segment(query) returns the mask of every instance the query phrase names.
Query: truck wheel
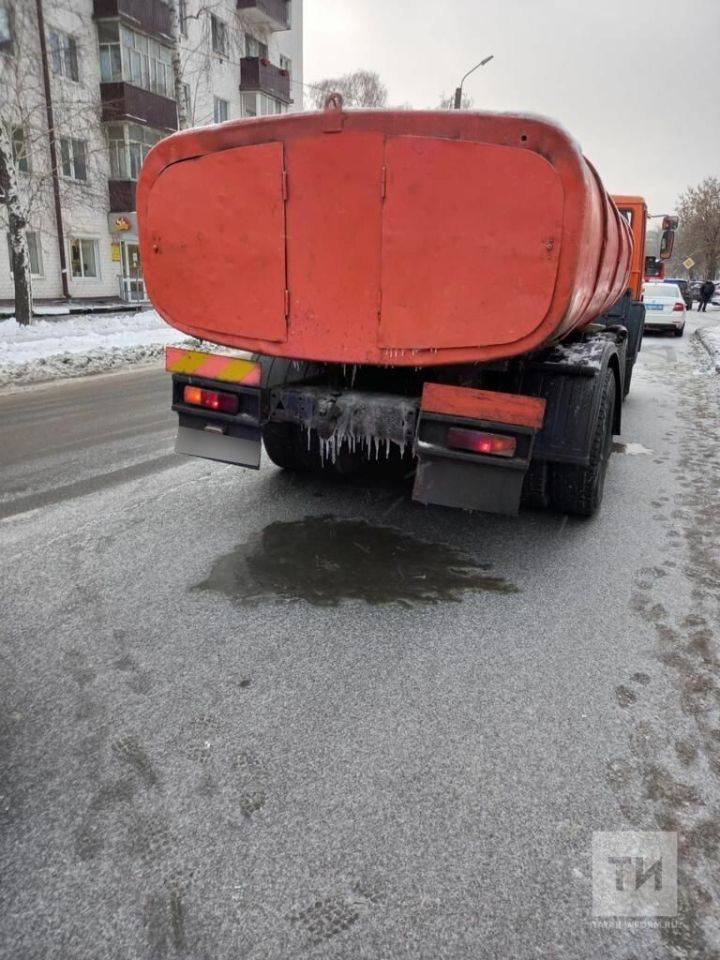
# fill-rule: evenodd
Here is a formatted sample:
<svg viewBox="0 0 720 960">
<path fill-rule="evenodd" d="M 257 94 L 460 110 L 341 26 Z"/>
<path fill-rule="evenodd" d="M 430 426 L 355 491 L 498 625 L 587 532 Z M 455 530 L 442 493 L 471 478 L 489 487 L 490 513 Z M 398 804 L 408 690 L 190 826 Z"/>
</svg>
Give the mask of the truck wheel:
<svg viewBox="0 0 720 960">
<path fill-rule="evenodd" d="M 551 478 L 553 507 L 559 511 L 575 515 L 589 517 L 596 512 L 602 500 L 605 476 L 612 446 L 613 426 L 616 395 L 616 385 L 614 373 L 609 369 L 605 376 L 599 413 L 591 449 L 590 463 L 586 466 L 581 466 L 566 464 L 553 464 Z"/>
<path fill-rule="evenodd" d="M 267 455 L 274 464 L 283 469 L 298 472 L 307 472 L 311 469 L 310 458 L 307 453 L 307 443 L 298 425 L 287 423 L 268 422 L 263 426 L 263 441 Z"/>
</svg>

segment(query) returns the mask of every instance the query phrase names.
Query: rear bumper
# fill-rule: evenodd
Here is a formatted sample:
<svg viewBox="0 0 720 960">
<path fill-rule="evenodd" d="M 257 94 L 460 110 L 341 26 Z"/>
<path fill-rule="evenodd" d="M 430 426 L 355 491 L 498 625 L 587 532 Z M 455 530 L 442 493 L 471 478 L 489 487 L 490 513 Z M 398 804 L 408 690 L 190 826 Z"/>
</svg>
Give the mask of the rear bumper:
<svg viewBox="0 0 720 960">
<path fill-rule="evenodd" d="M 321 458 L 333 460 L 343 446 L 352 452 L 376 455 L 389 449 L 390 445 L 396 445 L 402 454 L 412 449 L 416 432 L 419 403 L 418 399 L 400 395 L 348 390 L 335 390 L 325 387 L 299 385 L 276 388 L 269 391 L 267 417 L 269 421 L 297 424 L 309 433 L 315 432 L 320 441 Z"/>
<path fill-rule="evenodd" d="M 186 372 L 188 365 L 209 363 L 199 355 L 179 357 L 181 372 L 173 371 L 173 410 L 179 414 L 177 453 L 255 468 L 260 467 L 263 429 L 269 423 L 291 424 L 307 436 L 308 451 L 317 451 L 317 466 L 388 457 L 392 452 L 417 459 L 412 498 L 420 502 L 502 514 L 517 514 L 536 435 L 543 426 L 546 400 L 536 397 L 425 382 L 422 397 L 339 389 L 302 383 L 270 387 L 205 378 Z M 212 393 L 215 403 L 232 395 L 234 414 L 196 404 L 188 385 Z M 233 376 L 245 369 L 228 367 Z"/>
<path fill-rule="evenodd" d="M 686 319 L 685 314 L 677 314 L 673 316 L 669 315 L 665 316 L 660 315 L 646 314 L 645 327 L 646 330 L 659 330 L 680 329 L 684 324 Z"/>
</svg>

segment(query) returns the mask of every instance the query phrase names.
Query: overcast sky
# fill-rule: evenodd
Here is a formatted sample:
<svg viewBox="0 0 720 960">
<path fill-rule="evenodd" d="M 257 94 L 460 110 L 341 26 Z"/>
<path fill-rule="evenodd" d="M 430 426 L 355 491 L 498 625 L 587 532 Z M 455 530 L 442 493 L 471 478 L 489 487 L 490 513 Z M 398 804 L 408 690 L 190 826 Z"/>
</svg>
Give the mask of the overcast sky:
<svg viewBox="0 0 720 960">
<path fill-rule="evenodd" d="M 573 133 L 611 192 L 644 194 L 654 214 L 672 210 L 679 192 L 709 175 L 720 176 L 720 0 L 304 0 L 305 33 L 304 70 L 306 82 L 361 68 L 376 70 L 388 87 L 391 104 L 411 103 L 415 108 L 436 107 L 442 93 L 450 94 L 468 69 L 491 52 L 496 58 L 469 78 L 465 88 L 477 109 L 524 111 L 555 118 Z"/>
</svg>

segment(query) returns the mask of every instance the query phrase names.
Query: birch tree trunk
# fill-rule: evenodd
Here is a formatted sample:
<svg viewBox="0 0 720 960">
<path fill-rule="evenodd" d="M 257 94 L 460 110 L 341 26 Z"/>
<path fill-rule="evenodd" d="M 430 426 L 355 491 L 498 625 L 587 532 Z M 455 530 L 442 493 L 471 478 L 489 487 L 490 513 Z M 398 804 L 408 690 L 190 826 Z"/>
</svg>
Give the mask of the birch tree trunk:
<svg viewBox="0 0 720 960">
<path fill-rule="evenodd" d="M 29 325 L 32 320 L 33 311 L 32 288 L 30 264 L 26 233 L 27 220 L 20 201 L 16 166 L 14 160 L 11 140 L 3 123 L 0 123 L 0 189 L 2 193 L 0 200 L 6 207 L 7 211 L 12 271 L 14 280 L 15 312 L 16 319 L 20 324 Z"/>
<path fill-rule="evenodd" d="M 174 81 L 174 86 L 177 111 L 178 129 L 182 130 L 188 128 L 187 105 L 185 101 L 182 65 L 180 46 L 180 40 L 182 35 L 183 25 L 180 21 L 180 8 L 178 2 L 174 0 L 170 4 L 172 19 L 172 36 L 171 59 Z"/>
</svg>

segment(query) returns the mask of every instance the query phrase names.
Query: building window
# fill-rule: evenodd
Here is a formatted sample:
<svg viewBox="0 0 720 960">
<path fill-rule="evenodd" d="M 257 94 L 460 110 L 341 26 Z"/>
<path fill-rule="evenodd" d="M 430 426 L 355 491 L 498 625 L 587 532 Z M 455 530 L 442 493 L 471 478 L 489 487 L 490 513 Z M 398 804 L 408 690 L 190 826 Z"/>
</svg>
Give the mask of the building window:
<svg viewBox="0 0 720 960">
<path fill-rule="evenodd" d="M 70 138 L 61 138 L 60 141 L 62 173 L 64 177 L 80 181 L 87 181 L 86 141 Z"/>
<path fill-rule="evenodd" d="M 110 155 L 111 178 L 137 180 L 143 163 L 151 147 L 163 138 L 164 134 L 159 131 L 136 124 L 109 124 L 108 129 L 108 136 Z"/>
<path fill-rule="evenodd" d="M 170 49 L 145 35 L 112 21 L 98 22 L 98 34 L 100 50 L 101 81 L 105 82 L 124 81 L 141 88 L 174 100 L 174 82 L 172 71 Z"/>
<path fill-rule="evenodd" d="M 187 37 L 187 7 L 186 0 L 178 0 L 177 7 L 180 33 L 185 37 Z"/>
<path fill-rule="evenodd" d="M 228 28 L 225 22 L 211 13 L 211 34 L 212 48 L 213 52 L 224 57 L 228 57 Z"/>
<path fill-rule="evenodd" d="M 98 278 L 97 241 L 92 239 L 76 238 L 70 238 L 70 256 L 72 277 L 76 279 L 91 278 Z"/>
<path fill-rule="evenodd" d="M 265 59 L 268 59 L 269 53 L 267 44 L 260 41 L 253 36 L 248 34 L 246 38 L 246 56 L 251 57 L 257 57 Z"/>
<path fill-rule="evenodd" d="M 242 93 L 240 98 L 241 100 L 241 116 L 245 118 L 257 117 L 257 93 Z"/>
<path fill-rule="evenodd" d="M 10 6 L 6 3 L 0 3 L 0 52 L 13 54 L 13 31 L 12 12 Z"/>
<path fill-rule="evenodd" d="M 291 73 L 292 63 L 291 59 L 284 55 L 280 55 L 279 59 L 279 63 L 280 69 L 284 70 L 290 75 Z"/>
<path fill-rule="evenodd" d="M 287 105 L 281 101 L 262 93 L 247 92 L 241 94 L 241 114 L 243 118 L 260 116 L 277 115 L 287 112 Z"/>
<path fill-rule="evenodd" d="M 77 52 L 77 46 L 74 38 L 58 31 L 49 31 L 49 52 L 53 73 L 75 81 L 79 80 Z"/>
<path fill-rule="evenodd" d="M 121 49 L 119 35 L 119 25 L 117 21 L 102 21 L 97 24 L 100 55 L 101 81 L 106 82 L 119 81 L 123 79 Z"/>
<path fill-rule="evenodd" d="M 41 249 L 37 233 L 28 230 L 26 236 L 30 265 L 30 272 L 32 276 L 37 277 L 42 276 L 42 264 Z M 10 263 L 10 274 L 13 275 L 12 252 L 10 234 L 7 235 L 9 261 Z"/>
<path fill-rule="evenodd" d="M 227 121 L 228 117 L 228 101 L 214 96 L 214 123 L 221 123 Z"/>
<path fill-rule="evenodd" d="M 31 167 L 26 132 L 23 127 L 17 127 L 12 130 L 12 142 L 13 158 L 18 171 L 27 174 L 31 173 Z"/>
</svg>

